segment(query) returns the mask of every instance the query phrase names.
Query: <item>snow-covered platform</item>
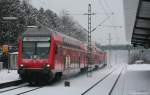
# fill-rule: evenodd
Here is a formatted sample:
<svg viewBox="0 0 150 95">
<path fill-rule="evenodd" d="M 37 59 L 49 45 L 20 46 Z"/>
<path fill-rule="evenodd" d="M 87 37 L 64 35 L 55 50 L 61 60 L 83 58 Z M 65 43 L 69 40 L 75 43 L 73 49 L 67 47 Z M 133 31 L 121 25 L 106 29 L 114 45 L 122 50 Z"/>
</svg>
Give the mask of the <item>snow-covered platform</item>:
<svg viewBox="0 0 150 95">
<path fill-rule="evenodd" d="M 126 73 L 125 71 L 124 73 L 119 80 L 118 84 L 117 84 L 115 89 L 114 90 L 112 95 L 150 95 L 150 64 L 136 64 L 132 65 L 128 65 L 126 69 Z"/>
<path fill-rule="evenodd" d="M 17 74 L 17 70 L 10 70 L 8 71 L 7 69 L 3 69 L 1 70 L 0 71 L 0 84 L 9 82 L 19 80 L 19 75 Z"/>
</svg>

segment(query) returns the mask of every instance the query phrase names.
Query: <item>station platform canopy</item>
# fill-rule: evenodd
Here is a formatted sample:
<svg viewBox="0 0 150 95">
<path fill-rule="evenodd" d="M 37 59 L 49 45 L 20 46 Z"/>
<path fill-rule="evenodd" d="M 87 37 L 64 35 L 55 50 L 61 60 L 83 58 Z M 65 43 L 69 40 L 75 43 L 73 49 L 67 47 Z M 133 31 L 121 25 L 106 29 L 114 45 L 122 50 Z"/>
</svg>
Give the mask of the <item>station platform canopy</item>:
<svg viewBox="0 0 150 95">
<path fill-rule="evenodd" d="M 133 28 L 132 36 L 131 37 L 131 44 L 133 44 L 133 46 L 142 46 L 146 48 L 150 48 L 150 0 L 139 0 L 136 14 L 135 18 L 135 22 Z"/>
</svg>

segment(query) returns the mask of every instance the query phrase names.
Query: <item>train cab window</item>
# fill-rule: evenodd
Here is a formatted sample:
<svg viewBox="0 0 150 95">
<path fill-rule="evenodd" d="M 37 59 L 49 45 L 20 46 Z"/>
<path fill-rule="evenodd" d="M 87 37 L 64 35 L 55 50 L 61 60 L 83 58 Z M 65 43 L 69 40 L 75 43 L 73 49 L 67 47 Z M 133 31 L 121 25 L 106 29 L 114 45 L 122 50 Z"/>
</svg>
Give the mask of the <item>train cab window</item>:
<svg viewBox="0 0 150 95">
<path fill-rule="evenodd" d="M 35 56 L 36 54 L 37 58 L 45 58 L 43 59 L 48 58 L 49 54 L 48 56 L 50 47 L 50 42 L 23 42 L 23 58 L 28 59 L 32 59 L 34 55 Z"/>
<path fill-rule="evenodd" d="M 29 59 L 38 58 L 47 59 L 49 55 L 50 45 L 50 38 L 43 38 L 42 40 L 42 36 L 40 40 L 38 36 L 38 39 L 37 37 L 33 37 L 31 38 L 25 39 L 23 42 L 23 58 L 25 59 Z"/>
<path fill-rule="evenodd" d="M 48 42 L 38 42 L 37 45 L 37 50 L 36 48 L 37 55 L 41 58 L 48 58 L 49 51 L 50 43 Z"/>
<path fill-rule="evenodd" d="M 35 51 L 35 43 L 33 42 L 23 42 L 23 58 L 28 59 L 29 59 L 34 55 Z"/>
</svg>

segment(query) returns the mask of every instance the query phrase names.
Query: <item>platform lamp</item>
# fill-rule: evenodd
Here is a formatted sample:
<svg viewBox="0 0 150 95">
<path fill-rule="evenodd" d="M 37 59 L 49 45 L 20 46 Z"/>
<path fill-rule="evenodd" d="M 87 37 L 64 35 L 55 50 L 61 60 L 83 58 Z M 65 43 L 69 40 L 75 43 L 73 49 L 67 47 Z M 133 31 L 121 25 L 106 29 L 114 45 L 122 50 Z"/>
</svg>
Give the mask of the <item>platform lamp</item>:
<svg viewBox="0 0 150 95">
<path fill-rule="evenodd" d="M 15 17 L 10 17 L 12 16 L 8 17 L 2 17 L 3 20 L 8 22 L 7 25 L 7 27 L 11 29 L 10 22 L 11 21 L 15 21 L 19 18 Z M 7 63 L 8 67 L 8 73 L 10 73 L 9 68 L 10 70 L 10 61 L 9 57 L 10 59 L 9 49 L 10 43 L 8 38 L 8 65 Z M 8 31 L 9 36 L 10 36 L 10 31 Z M 11 37 L 9 37 L 9 38 L 10 38 Z"/>
</svg>

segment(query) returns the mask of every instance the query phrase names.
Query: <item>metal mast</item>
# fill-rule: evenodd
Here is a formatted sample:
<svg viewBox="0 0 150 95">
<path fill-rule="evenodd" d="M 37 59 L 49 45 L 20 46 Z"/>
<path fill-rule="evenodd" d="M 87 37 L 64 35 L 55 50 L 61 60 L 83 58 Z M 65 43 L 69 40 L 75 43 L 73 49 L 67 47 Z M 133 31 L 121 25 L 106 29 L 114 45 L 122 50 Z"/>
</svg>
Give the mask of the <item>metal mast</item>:
<svg viewBox="0 0 150 95">
<path fill-rule="evenodd" d="M 109 48 L 109 60 L 108 67 L 111 67 L 111 48 Z M 111 43 L 112 39 L 110 32 L 108 35 L 109 35 L 108 41 L 109 41 L 108 45 L 109 43 L 109 47 L 111 47 Z"/>
<path fill-rule="evenodd" d="M 91 69 L 92 67 L 91 66 L 93 62 L 92 61 L 92 50 L 91 37 L 91 14 L 92 16 L 91 9 L 91 4 L 89 4 L 88 7 L 88 57 L 87 55 L 88 59 L 88 65 L 87 63 L 88 68 L 88 71 L 87 76 L 91 76 Z"/>
</svg>

